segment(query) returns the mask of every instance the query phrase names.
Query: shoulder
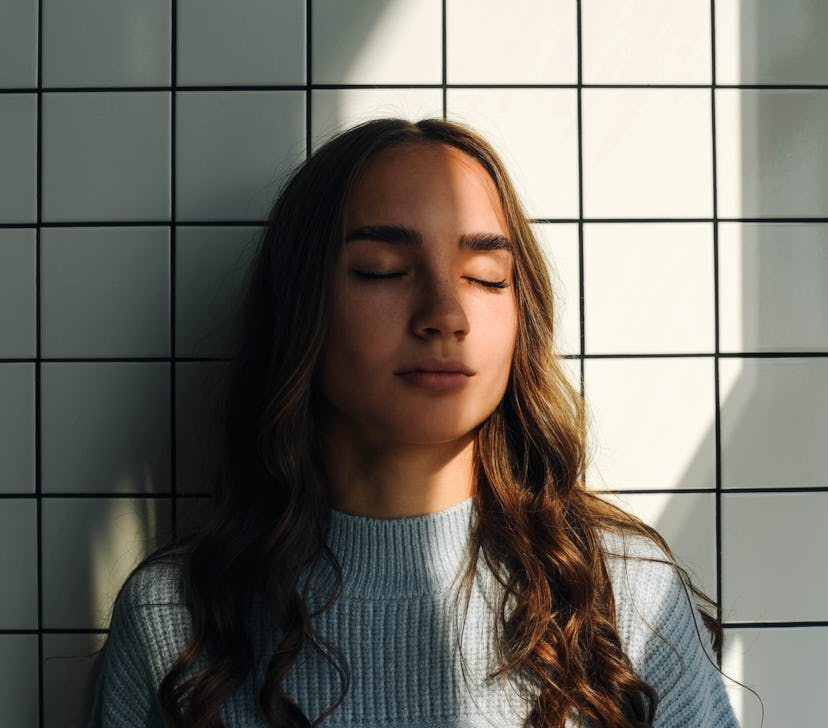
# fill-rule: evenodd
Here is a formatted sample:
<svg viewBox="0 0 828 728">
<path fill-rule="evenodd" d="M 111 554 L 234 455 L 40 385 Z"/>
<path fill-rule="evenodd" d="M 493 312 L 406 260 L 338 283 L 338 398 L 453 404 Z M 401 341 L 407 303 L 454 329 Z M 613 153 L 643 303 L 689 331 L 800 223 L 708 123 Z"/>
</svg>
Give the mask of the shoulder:
<svg viewBox="0 0 828 728">
<path fill-rule="evenodd" d="M 147 607 L 181 607 L 185 606 L 183 567 L 180 560 L 171 560 L 156 561 L 145 564 L 134 571 L 122 586 L 116 604 L 124 609 L 135 609 Z"/>
<path fill-rule="evenodd" d="M 157 693 L 160 683 L 188 643 L 192 632 L 190 615 L 184 600 L 183 571 L 179 563 L 171 561 L 155 561 L 141 566 L 133 572 L 124 584 L 115 600 L 109 633 L 103 653 L 89 726 L 115 727 L 157 725 L 160 717 Z"/>
<path fill-rule="evenodd" d="M 635 672 L 655 689 L 659 696 L 655 725 L 661 728 L 689 725 L 736 726 L 709 637 L 691 588 L 667 554 L 651 539 L 643 535 L 609 532 L 601 533 L 604 560 L 612 585 L 616 603 L 616 623 L 623 647 Z"/>
</svg>

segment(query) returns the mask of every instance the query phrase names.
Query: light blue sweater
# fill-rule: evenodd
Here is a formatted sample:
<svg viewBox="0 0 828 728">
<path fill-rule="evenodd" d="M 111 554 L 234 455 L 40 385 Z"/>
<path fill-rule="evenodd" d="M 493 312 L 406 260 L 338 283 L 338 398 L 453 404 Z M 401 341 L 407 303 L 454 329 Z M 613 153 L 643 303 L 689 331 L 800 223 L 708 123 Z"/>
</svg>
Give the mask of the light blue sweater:
<svg viewBox="0 0 828 728">
<path fill-rule="evenodd" d="M 511 680 L 486 681 L 494 656 L 492 629 L 497 590 L 495 580 L 480 563 L 463 632 L 462 649 L 467 676 L 456 644 L 460 629 L 455 608 L 454 580 L 463 566 L 474 511 L 470 499 L 444 511 L 410 518 L 375 519 L 334 512 L 328 541 L 343 568 L 343 592 L 332 608 L 316 618 L 316 627 L 343 652 L 350 666 L 351 686 L 343 704 L 323 725 L 334 727 L 476 728 L 520 726 L 528 713 Z M 622 642 L 634 668 L 661 696 L 655 723 L 658 728 L 729 728 L 736 725 L 721 677 L 709 658 L 710 646 L 699 617 L 673 568 L 662 563 L 606 556 L 616 598 L 617 623 Z M 158 685 L 191 636 L 189 615 L 182 603 L 180 576 L 175 566 L 154 565 L 132 575 L 116 603 L 91 725 L 122 728 L 164 725 L 156 697 Z M 302 653 L 286 679 L 286 690 L 312 720 L 333 702 L 340 688 L 337 672 L 310 648 Z M 227 727 L 265 726 L 255 706 L 268 650 L 276 646 L 276 636 L 263 615 L 251 626 L 261 652 L 260 667 L 221 709 Z M 606 550 L 662 559 L 663 555 L 648 539 L 606 536 Z M 318 582 L 321 591 L 329 576 L 323 573 Z"/>
</svg>

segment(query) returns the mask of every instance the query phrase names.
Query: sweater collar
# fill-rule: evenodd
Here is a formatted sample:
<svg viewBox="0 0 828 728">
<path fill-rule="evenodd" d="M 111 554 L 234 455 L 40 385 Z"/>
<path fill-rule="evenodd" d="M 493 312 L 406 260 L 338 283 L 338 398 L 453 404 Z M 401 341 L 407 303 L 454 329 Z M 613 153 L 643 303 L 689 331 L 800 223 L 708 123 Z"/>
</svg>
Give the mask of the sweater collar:
<svg viewBox="0 0 828 728">
<path fill-rule="evenodd" d="M 366 517 L 332 510 L 327 542 L 342 568 L 342 596 L 383 599 L 441 593 L 449 589 L 463 567 L 468 548 L 474 512 L 472 497 L 441 511 L 418 516 L 387 519 Z"/>
</svg>

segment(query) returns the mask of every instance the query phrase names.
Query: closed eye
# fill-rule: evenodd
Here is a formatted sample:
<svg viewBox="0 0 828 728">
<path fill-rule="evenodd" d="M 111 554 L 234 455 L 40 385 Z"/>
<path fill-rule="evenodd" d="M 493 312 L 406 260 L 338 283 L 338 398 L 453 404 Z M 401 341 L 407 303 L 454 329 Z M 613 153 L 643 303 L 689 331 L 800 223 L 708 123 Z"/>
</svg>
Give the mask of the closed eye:
<svg viewBox="0 0 828 728">
<path fill-rule="evenodd" d="M 509 285 L 505 279 L 498 281 L 490 281 L 468 277 L 467 280 L 486 289 L 506 289 Z"/>
</svg>

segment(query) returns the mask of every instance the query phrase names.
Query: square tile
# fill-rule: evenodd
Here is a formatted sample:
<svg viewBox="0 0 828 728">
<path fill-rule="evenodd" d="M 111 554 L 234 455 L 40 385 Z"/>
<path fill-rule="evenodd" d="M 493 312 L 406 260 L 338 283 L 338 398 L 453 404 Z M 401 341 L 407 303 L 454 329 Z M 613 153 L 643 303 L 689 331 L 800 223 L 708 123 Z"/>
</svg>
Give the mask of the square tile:
<svg viewBox="0 0 828 728">
<path fill-rule="evenodd" d="M 724 616 L 729 621 L 744 622 L 793 621 L 824 621 L 828 610 L 828 582 L 817 575 L 824 574 L 825 556 L 828 551 L 828 533 L 824 527 L 828 510 L 828 492 L 801 493 L 727 493 L 722 496 L 722 583 Z"/>
<path fill-rule="evenodd" d="M 35 94 L 1 94 L 0 99 L 0 159 L 4 161 L 0 165 L 0 223 L 23 223 L 36 221 L 36 147 L 37 111 Z"/>
<path fill-rule="evenodd" d="M 759 697 L 738 685 L 726 683 L 737 720 L 745 728 L 762 725 L 771 726 L 817 726 L 823 721 L 828 709 L 828 693 L 825 689 L 825 656 L 828 651 L 828 626 L 751 629 L 725 629 L 722 670 L 725 674 L 755 690 Z"/>
<path fill-rule="evenodd" d="M 593 460 L 587 476 L 587 483 L 593 488 L 616 490 L 630 489 L 715 488 L 715 434 L 713 358 L 687 358 L 621 359 L 587 359 L 585 363 L 585 390 L 587 403 L 592 412 Z"/>
<path fill-rule="evenodd" d="M 425 118 L 443 118 L 442 90 L 438 89 L 411 89 L 369 88 L 367 89 L 324 89 L 314 90 L 311 97 L 311 131 L 314 150 L 330 137 L 358 123 L 372 119 L 389 117 L 400 118 L 416 121 Z"/>
<path fill-rule="evenodd" d="M 41 233 L 41 340 L 44 357 L 161 357 L 170 355 L 170 268 L 169 229 L 165 227 L 100 228 L 46 228 Z"/>
<path fill-rule="evenodd" d="M 824 444 L 828 441 L 828 358 L 726 358 L 719 361 L 722 453 L 722 486 L 727 488 L 798 487 L 828 487 L 828 455 Z"/>
<path fill-rule="evenodd" d="M 93 695 L 95 671 L 100 653 L 105 641 L 105 634 L 61 634 L 44 634 L 43 641 L 43 690 L 47 698 L 44 702 L 44 728 L 75 728 L 84 724 Z"/>
<path fill-rule="evenodd" d="M 545 258 L 550 277 L 556 311 L 555 351 L 563 355 L 573 355 L 580 354 L 580 287 L 579 236 L 578 225 L 573 223 L 535 223 L 532 227 Z"/>
<path fill-rule="evenodd" d="M 35 406 L 34 365 L 26 363 L 2 363 L 0 367 L 0 434 L 0 493 L 33 493 L 35 489 Z"/>
<path fill-rule="evenodd" d="M 657 530 L 668 543 L 679 565 L 688 571 L 694 586 L 700 588 L 714 600 L 717 596 L 715 493 L 621 493 L 602 496 L 640 519 Z"/>
<path fill-rule="evenodd" d="M 47 363 L 42 366 L 42 490 L 48 493 L 107 493 L 166 492 L 170 487 L 170 368 L 168 363 Z"/>
<path fill-rule="evenodd" d="M 442 82 L 442 0 L 353 0 L 345 4 L 337 0 L 315 0 L 312 4 L 312 81 L 316 84 L 438 84 Z"/>
<path fill-rule="evenodd" d="M 219 416 L 219 407 L 225 386 L 225 378 L 228 373 L 228 364 L 221 362 L 178 362 L 176 366 L 176 465 L 177 493 L 182 494 L 204 494 L 212 491 L 218 460 L 217 455 L 220 451 L 221 422 Z"/>
<path fill-rule="evenodd" d="M 584 204 L 584 216 L 589 217 L 711 217 L 713 196 L 710 93 L 703 89 L 584 89 L 582 93 Z"/>
<path fill-rule="evenodd" d="M 583 75 L 584 83 L 618 84 L 711 84 L 711 39 L 710 4 L 702 2 L 665 3 L 661 0 L 584 0 L 581 4 Z"/>
<path fill-rule="evenodd" d="M 262 229 L 258 227 L 187 227 L 178 227 L 176 238 L 176 357 L 221 357 L 230 355 L 229 337 L 242 294 L 250 262 L 257 248 Z"/>
<path fill-rule="evenodd" d="M 177 84 L 182 85 L 297 85 L 305 83 L 305 48 L 306 24 L 304 0 L 283 0 L 275 3 L 270 0 L 237 0 L 230 4 L 224 0 L 177 0 Z"/>
<path fill-rule="evenodd" d="M 828 351 L 828 225 L 820 223 L 723 223 L 719 224 L 718 264 L 719 284 L 720 347 L 722 352 L 769 352 Z"/>
<path fill-rule="evenodd" d="M 824 143 L 828 130 L 828 92 L 821 90 L 716 89 L 717 177 L 718 211 L 719 217 L 828 217 L 828 150 Z"/>
<path fill-rule="evenodd" d="M 16 228 L 0 229 L 0 357 L 17 358 L 32 358 L 35 354 L 36 324 L 35 320 L 36 254 L 36 234 L 34 229 Z"/>
<path fill-rule="evenodd" d="M 514 0 L 508 4 L 497 0 L 446 0 L 446 15 L 447 81 L 451 84 L 470 84 L 474 83 L 561 84 L 577 82 L 577 5 L 569 0 Z"/>
<path fill-rule="evenodd" d="M 6 88 L 37 87 L 37 25 L 38 5 L 30 0 L 4 0 L 0 25 L 0 87 Z"/>
<path fill-rule="evenodd" d="M 0 584 L 4 585 L 4 597 L 0 602 L 0 630 L 17 629 L 37 629 L 38 624 L 37 603 L 38 586 L 37 571 L 37 532 L 36 503 L 34 498 L 0 500 Z"/>
<path fill-rule="evenodd" d="M 166 220 L 170 214 L 170 96 L 168 92 L 86 93 L 49 93 L 43 96 L 42 163 L 43 216 L 46 221 L 119 221 Z"/>
<path fill-rule="evenodd" d="M 481 133 L 504 159 L 525 209 L 532 218 L 578 217 L 578 152 L 577 129 L 577 93 L 569 89 L 449 89 L 447 93 L 447 115 L 452 120 L 468 124 Z"/>
<path fill-rule="evenodd" d="M 762 2 L 755 0 L 730 0 L 715 3 L 716 53 L 717 84 L 747 84 L 820 85 L 828 83 L 828 8 L 821 0 L 788 0 L 784 3 Z"/>
<path fill-rule="evenodd" d="M 108 627 L 114 600 L 123 582 L 142 558 L 169 537 L 171 531 L 169 499 L 89 498 L 50 498 L 43 501 L 42 510 L 43 627 L 49 629 L 102 629 Z"/>
<path fill-rule="evenodd" d="M 707 223 L 624 223 L 620 224 L 585 224 L 584 229 L 584 278 L 586 351 L 590 354 L 658 353 L 712 353 L 714 349 L 714 294 L 713 227 Z"/>
<path fill-rule="evenodd" d="M 137 3 L 132 0 L 74 0 L 70 3 L 59 0 L 43 0 L 43 84 L 48 87 L 137 86 L 170 85 L 171 25 L 171 0 L 143 0 Z"/>
<path fill-rule="evenodd" d="M 38 635 L 0 634 L 0 724 L 7 728 L 30 728 L 37 725 L 39 720 L 38 700 Z"/>
<path fill-rule="evenodd" d="M 176 217 L 180 220 L 265 220 L 285 174 L 305 158 L 305 110 L 304 91 L 276 91 L 214 92 L 181 92 L 177 97 L 176 132 Z"/>
</svg>

